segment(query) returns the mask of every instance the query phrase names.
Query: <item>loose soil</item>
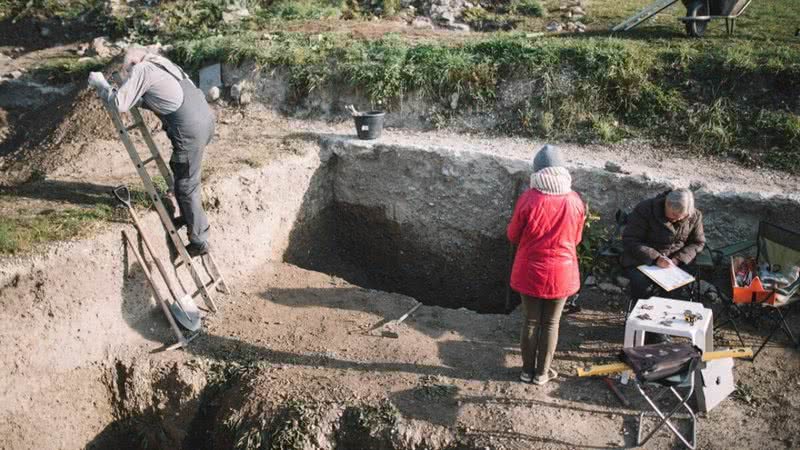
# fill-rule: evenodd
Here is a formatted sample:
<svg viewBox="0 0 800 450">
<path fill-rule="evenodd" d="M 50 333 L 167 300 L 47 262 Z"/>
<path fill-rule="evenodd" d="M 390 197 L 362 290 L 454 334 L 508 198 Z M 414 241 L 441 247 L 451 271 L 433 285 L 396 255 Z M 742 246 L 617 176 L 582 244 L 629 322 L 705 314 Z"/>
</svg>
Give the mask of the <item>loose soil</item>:
<svg viewBox="0 0 800 450">
<path fill-rule="evenodd" d="M 371 329 L 389 319 L 398 317 L 416 303 L 410 297 L 360 288 L 335 277 L 285 264 L 266 264 L 221 305 L 221 311 L 207 319 L 207 330 L 185 351 L 155 357 L 203 367 L 209 361 L 259 362 L 258 366 L 233 387 L 216 397 L 217 408 L 208 438 L 215 444 L 204 448 L 225 448 L 231 432 L 221 424 L 227 418 L 243 416 L 249 421 L 270 420 L 269 414 L 294 401 L 323 411 L 363 404 L 379 405 L 388 400 L 416 430 L 434 441 L 459 442 L 462 448 L 520 449 L 543 448 L 614 448 L 635 446 L 637 412 L 647 406 L 632 386 L 619 386 L 633 406 L 624 408 L 599 379 L 579 379 L 573 375 L 578 367 L 613 360 L 623 333 L 622 298 L 591 288 L 581 297 L 583 312 L 562 318 L 561 338 L 553 367 L 561 374 L 557 380 L 541 387 L 519 382 L 518 336 L 522 321 L 518 310 L 510 315 L 480 315 L 470 311 L 423 306 L 396 330 L 400 338 L 382 337 Z M 738 361 L 734 372 L 741 390 L 699 421 L 699 448 L 797 448 L 800 431 L 795 408 L 800 377 L 793 368 L 798 363 L 798 353 L 780 343 L 768 347 L 755 363 Z M 165 324 L 157 319 L 147 338 L 170 340 Z M 664 431 L 647 448 L 673 448 L 676 441 Z M 725 332 L 717 345 L 734 345 L 735 335 Z M 377 437 L 367 448 L 380 448 Z"/>
</svg>

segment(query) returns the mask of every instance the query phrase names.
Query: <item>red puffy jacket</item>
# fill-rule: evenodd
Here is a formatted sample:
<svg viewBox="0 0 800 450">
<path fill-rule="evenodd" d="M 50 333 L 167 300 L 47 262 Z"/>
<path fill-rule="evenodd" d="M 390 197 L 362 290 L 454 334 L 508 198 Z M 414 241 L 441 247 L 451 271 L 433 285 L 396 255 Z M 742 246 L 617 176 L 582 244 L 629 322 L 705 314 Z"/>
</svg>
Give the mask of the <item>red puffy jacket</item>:
<svg viewBox="0 0 800 450">
<path fill-rule="evenodd" d="M 512 219 L 507 230 L 508 239 L 518 247 L 511 275 L 511 286 L 515 291 L 528 296 L 546 299 L 558 299 L 567 297 L 577 292 L 581 286 L 577 256 L 577 246 L 581 240 L 585 217 L 585 207 L 579 195 L 574 192 L 558 195 L 547 195 L 535 189 L 530 189 L 522 194 L 516 205 Z"/>
</svg>

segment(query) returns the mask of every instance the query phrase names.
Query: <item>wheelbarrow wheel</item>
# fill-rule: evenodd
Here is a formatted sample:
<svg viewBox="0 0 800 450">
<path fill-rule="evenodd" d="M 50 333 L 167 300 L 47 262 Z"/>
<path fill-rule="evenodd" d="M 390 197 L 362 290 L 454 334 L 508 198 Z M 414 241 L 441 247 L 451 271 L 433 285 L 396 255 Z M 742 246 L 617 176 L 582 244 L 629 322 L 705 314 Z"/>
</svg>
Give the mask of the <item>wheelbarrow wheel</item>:
<svg viewBox="0 0 800 450">
<path fill-rule="evenodd" d="M 702 38 L 705 32 L 709 21 L 706 20 L 686 20 L 685 25 L 687 34 L 691 37 Z M 687 17 L 693 18 L 695 17 L 708 15 L 707 4 L 705 1 L 696 1 L 687 8 Z"/>
</svg>

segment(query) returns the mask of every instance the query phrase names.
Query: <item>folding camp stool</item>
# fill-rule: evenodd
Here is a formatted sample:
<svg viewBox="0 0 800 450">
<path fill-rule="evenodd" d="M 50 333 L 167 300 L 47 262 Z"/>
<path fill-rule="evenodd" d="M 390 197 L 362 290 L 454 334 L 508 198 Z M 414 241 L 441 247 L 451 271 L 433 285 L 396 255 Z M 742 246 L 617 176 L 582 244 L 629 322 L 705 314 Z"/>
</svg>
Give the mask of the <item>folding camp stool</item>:
<svg viewBox="0 0 800 450">
<path fill-rule="evenodd" d="M 656 297 L 638 300 L 626 320 L 623 347 L 641 346 L 645 344 L 645 334 L 649 332 L 673 336 L 687 337 L 704 352 L 713 350 L 713 314 L 711 310 L 703 307 L 700 303 Z M 690 324 L 684 319 L 684 313 L 686 309 L 702 317 Z M 622 374 L 621 382 L 626 385 L 628 381 L 628 374 Z M 669 322 L 667 326 L 664 321 Z"/>
<path fill-rule="evenodd" d="M 685 445 L 692 450 L 696 449 L 697 418 L 695 413 L 688 404 L 694 393 L 696 373 L 698 367 L 698 363 L 693 363 L 681 373 L 666 378 L 662 380 L 645 382 L 638 380 L 638 377 L 634 377 L 636 387 L 653 411 L 643 411 L 639 416 L 637 436 L 637 446 L 643 446 L 665 425 Z M 687 420 L 691 422 L 691 439 L 687 439 L 685 435 L 678 430 L 671 420 L 676 413 L 683 408 L 688 414 Z M 669 392 L 680 402 L 665 413 L 659 407 L 658 402 Z M 642 439 L 644 420 L 646 416 L 656 416 L 659 420 L 656 426 Z M 654 398 L 647 394 L 643 385 L 662 387 Z M 682 396 L 675 388 L 688 388 L 687 393 Z"/>
</svg>

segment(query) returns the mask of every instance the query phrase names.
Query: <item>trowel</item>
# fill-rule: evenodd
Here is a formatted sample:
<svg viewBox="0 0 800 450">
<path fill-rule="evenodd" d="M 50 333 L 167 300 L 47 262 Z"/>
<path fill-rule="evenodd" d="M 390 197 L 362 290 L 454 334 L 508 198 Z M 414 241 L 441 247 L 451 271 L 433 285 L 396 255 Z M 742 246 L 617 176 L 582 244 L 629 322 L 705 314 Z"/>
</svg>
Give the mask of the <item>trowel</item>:
<svg viewBox="0 0 800 450">
<path fill-rule="evenodd" d="M 400 317 L 400 318 L 383 323 L 378 323 L 366 333 L 371 334 L 378 331 L 381 337 L 385 337 L 397 339 L 400 335 L 394 329 L 401 324 L 405 320 L 423 304 L 418 302 L 413 307 Z"/>
</svg>

